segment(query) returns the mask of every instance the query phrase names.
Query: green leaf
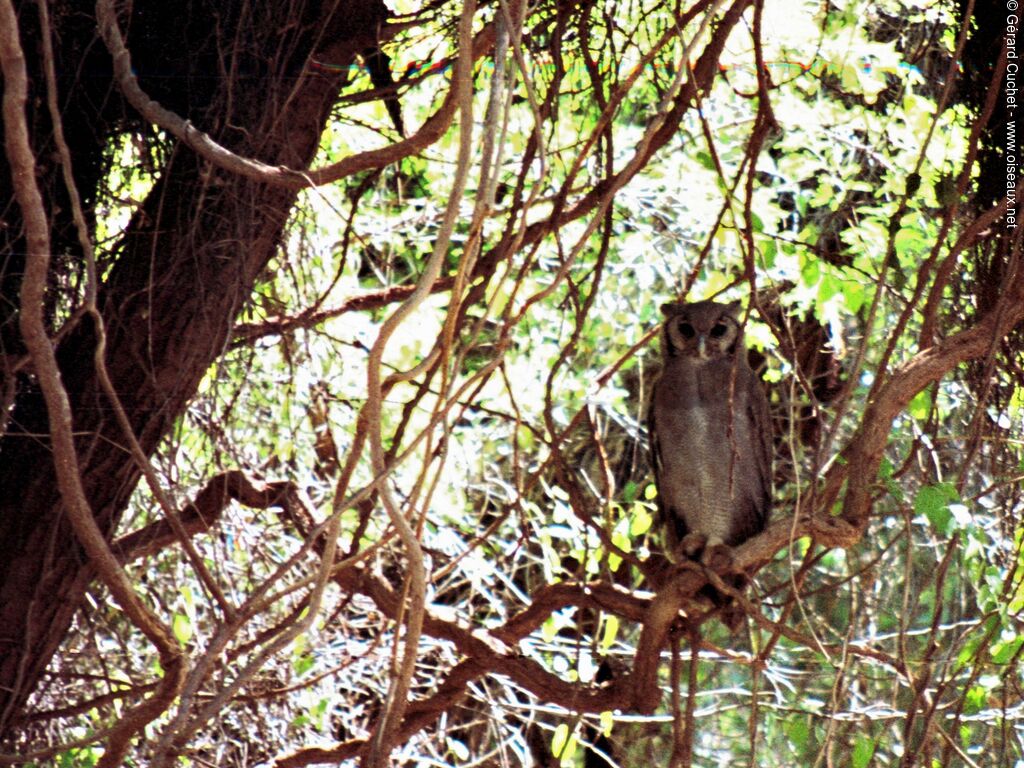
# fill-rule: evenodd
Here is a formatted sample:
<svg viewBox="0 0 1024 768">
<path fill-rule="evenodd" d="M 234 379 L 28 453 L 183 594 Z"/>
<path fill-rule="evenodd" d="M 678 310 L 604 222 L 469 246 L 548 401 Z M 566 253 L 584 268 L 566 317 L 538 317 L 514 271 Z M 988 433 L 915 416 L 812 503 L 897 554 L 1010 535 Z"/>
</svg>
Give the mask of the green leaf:
<svg viewBox="0 0 1024 768">
<path fill-rule="evenodd" d="M 602 650 L 608 650 L 614 643 L 620 626 L 620 622 L 617 616 L 612 615 L 608 615 L 605 619 L 600 645 Z"/>
<path fill-rule="evenodd" d="M 641 536 L 649 530 L 654 520 L 644 504 L 635 504 L 633 507 L 632 517 L 629 530 L 630 536 L 635 537 Z"/>
<path fill-rule="evenodd" d="M 608 557 L 608 566 L 612 572 L 617 572 L 622 563 L 622 559 L 619 555 L 614 552 L 609 552 Z"/>
<path fill-rule="evenodd" d="M 1007 664 L 1016 657 L 1021 648 L 1024 643 L 1024 635 L 1012 635 L 994 643 L 992 647 L 992 659 L 995 664 Z"/>
<path fill-rule="evenodd" d="M 195 601 L 193 592 L 191 588 L 188 584 L 183 584 L 180 589 L 180 593 L 185 603 L 186 609 L 190 616 L 194 616 Z"/>
<path fill-rule="evenodd" d="M 627 481 L 622 492 L 622 497 L 624 502 L 629 503 L 636 500 L 639 490 L 637 483 L 633 481 Z"/>
<path fill-rule="evenodd" d="M 863 734 L 857 737 L 854 747 L 851 763 L 853 768 L 867 768 L 873 756 L 875 749 L 875 740 Z"/>
<path fill-rule="evenodd" d="M 1014 592 L 1014 593 L 1007 605 L 1007 612 L 1011 615 L 1018 615 L 1024 608 L 1024 586 L 1019 579 L 1016 582 L 1018 585 Z"/>
<path fill-rule="evenodd" d="M 611 535 L 612 543 L 622 551 L 627 552 L 632 551 L 632 541 L 624 532 L 616 531 Z M 621 556 L 614 551 L 608 553 L 608 564 L 612 571 L 617 571 L 622 561 Z"/>
<path fill-rule="evenodd" d="M 893 475 L 895 471 L 894 464 L 887 458 L 883 457 L 879 472 L 879 476 L 891 496 L 902 504 L 905 500 L 905 496 L 902 488 L 898 482 L 893 479 Z"/>
<path fill-rule="evenodd" d="M 966 712 L 973 713 L 980 711 L 986 704 L 988 695 L 988 691 L 983 685 L 974 685 L 968 690 L 965 698 L 966 704 Z"/>
<path fill-rule="evenodd" d="M 715 171 L 716 169 L 713 157 L 707 151 L 700 151 L 695 154 L 695 160 L 707 170 Z"/>
<path fill-rule="evenodd" d="M 610 736 L 611 734 L 614 723 L 614 714 L 610 711 L 602 711 L 599 716 L 601 732 L 606 736 Z"/>
<path fill-rule="evenodd" d="M 632 549 L 632 541 L 626 534 L 615 531 L 612 536 L 612 543 L 624 552 L 630 552 Z"/>
<path fill-rule="evenodd" d="M 808 741 L 810 733 L 810 725 L 806 718 L 800 717 L 790 722 L 786 727 L 786 734 L 798 753 L 803 752 Z"/>
<path fill-rule="evenodd" d="M 949 507 L 952 502 L 959 501 L 959 495 L 955 487 L 949 483 L 939 483 L 922 487 L 917 493 L 914 500 L 914 510 L 917 514 L 925 516 L 940 535 L 948 536 L 955 530 L 954 517 Z"/>
<path fill-rule="evenodd" d="M 293 669 L 296 676 L 301 677 L 311 670 L 315 665 L 315 660 L 313 656 L 305 654 L 293 658 L 292 663 Z"/>
<path fill-rule="evenodd" d="M 807 259 L 801 270 L 801 275 L 804 285 L 809 288 L 815 287 L 821 279 L 821 266 L 817 259 L 812 257 Z"/>
<path fill-rule="evenodd" d="M 193 627 L 191 622 L 185 614 L 175 613 L 173 618 L 172 627 L 173 634 L 182 645 L 187 644 L 192 637 L 193 633 Z"/>
<path fill-rule="evenodd" d="M 973 751 L 970 749 L 971 741 L 971 729 L 969 725 L 965 724 L 960 726 L 959 735 L 960 739 L 963 745 L 968 748 L 968 752 Z M 942 768 L 942 766 L 933 764 L 937 768 Z"/>
<path fill-rule="evenodd" d="M 894 245 L 898 256 L 902 259 L 917 259 L 920 253 L 927 251 L 930 243 L 926 236 L 919 228 L 913 227 L 902 227 L 898 231 L 894 239 Z"/>
<path fill-rule="evenodd" d="M 844 280 L 842 283 L 842 292 L 844 297 L 847 310 L 852 314 L 856 314 L 866 302 L 867 293 L 863 285 L 857 282 L 850 280 Z"/>
<path fill-rule="evenodd" d="M 559 631 L 559 626 L 554 616 L 550 616 L 541 626 L 542 637 L 547 644 L 553 642 Z"/>
<path fill-rule="evenodd" d="M 932 407 L 932 396 L 930 390 L 921 390 L 911 401 L 908 407 L 908 411 L 913 418 L 920 421 L 927 419 Z"/>
<path fill-rule="evenodd" d="M 825 273 L 822 277 L 818 290 L 818 305 L 820 306 L 839 293 L 842 286 L 839 280 L 831 274 Z"/>
<path fill-rule="evenodd" d="M 552 753 L 555 757 L 563 759 L 570 758 L 575 750 L 575 736 L 571 734 L 569 727 L 565 722 L 557 726 L 553 734 L 551 743 Z"/>
</svg>

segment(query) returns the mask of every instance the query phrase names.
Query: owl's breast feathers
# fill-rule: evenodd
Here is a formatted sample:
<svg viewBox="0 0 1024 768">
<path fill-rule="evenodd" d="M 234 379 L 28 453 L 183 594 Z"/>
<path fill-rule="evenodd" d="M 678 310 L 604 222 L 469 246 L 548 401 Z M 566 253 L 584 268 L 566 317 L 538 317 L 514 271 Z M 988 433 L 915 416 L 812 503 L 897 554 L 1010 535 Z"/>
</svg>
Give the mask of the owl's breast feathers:
<svg viewBox="0 0 1024 768">
<path fill-rule="evenodd" d="M 661 511 L 671 533 L 681 538 L 691 531 L 734 545 L 763 530 L 770 501 L 770 456 L 765 454 L 763 413 L 767 413 L 767 404 L 751 369 L 729 357 L 703 362 L 688 358 L 671 359 L 656 386 L 651 411 L 652 446 L 655 459 L 655 472 Z"/>
</svg>

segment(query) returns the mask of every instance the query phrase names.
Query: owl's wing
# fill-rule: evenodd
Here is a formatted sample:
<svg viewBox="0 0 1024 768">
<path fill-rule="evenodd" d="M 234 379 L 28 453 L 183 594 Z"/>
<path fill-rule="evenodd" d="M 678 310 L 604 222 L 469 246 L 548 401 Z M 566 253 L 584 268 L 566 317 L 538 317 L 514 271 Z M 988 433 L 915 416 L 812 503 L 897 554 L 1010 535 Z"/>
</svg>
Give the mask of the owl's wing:
<svg viewBox="0 0 1024 768">
<path fill-rule="evenodd" d="M 664 468 L 659 445 L 655 420 L 655 404 L 653 397 L 647 412 L 647 419 L 646 424 L 648 444 L 654 476 L 655 486 L 659 491 L 655 499 L 661 521 L 665 521 L 665 512 L 661 491 L 661 479 Z"/>
<path fill-rule="evenodd" d="M 679 544 L 687 533 L 687 526 L 680 513 L 669 504 L 667 499 L 668 491 L 664 481 L 666 470 L 663 458 L 663 446 L 656 423 L 657 401 L 657 383 L 647 415 L 648 442 L 657 493 L 655 499 L 658 513 L 657 518 L 659 528 L 664 532 L 666 548 L 670 552 L 675 552 Z"/>
<path fill-rule="evenodd" d="M 675 513 L 666 500 L 666 487 L 662 480 L 665 475 L 665 462 L 662 456 L 662 445 L 658 439 L 654 415 L 657 411 L 656 402 L 656 383 L 655 386 L 655 396 L 651 398 L 650 407 L 647 411 L 647 445 L 650 452 L 650 464 L 654 472 L 654 486 L 658 490 L 653 502 L 657 505 L 657 524 L 659 529 L 664 531 L 666 549 L 670 552 L 675 552 L 686 533 L 686 524 L 681 516 Z"/>
<path fill-rule="evenodd" d="M 767 398 L 761 385 L 755 374 L 751 373 L 750 397 L 748 404 L 748 417 L 751 421 L 752 434 L 756 436 L 753 444 L 754 462 L 760 484 L 762 502 L 755 511 L 757 515 L 756 526 L 757 532 L 763 531 L 771 510 L 773 471 L 772 465 L 773 447 L 773 428 Z"/>
</svg>

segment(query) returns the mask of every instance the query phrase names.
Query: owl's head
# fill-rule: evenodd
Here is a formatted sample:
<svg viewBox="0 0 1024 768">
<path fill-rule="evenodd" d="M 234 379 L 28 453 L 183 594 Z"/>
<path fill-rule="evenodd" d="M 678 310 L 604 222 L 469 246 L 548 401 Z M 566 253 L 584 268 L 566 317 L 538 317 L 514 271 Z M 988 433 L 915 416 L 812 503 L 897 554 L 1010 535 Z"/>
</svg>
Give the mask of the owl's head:
<svg viewBox="0 0 1024 768">
<path fill-rule="evenodd" d="M 662 305 L 661 310 L 665 316 L 663 350 L 666 356 L 694 357 L 703 360 L 711 360 L 734 355 L 742 335 L 740 322 L 741 306 L 739 301 L 723 304 L 710 301 L 702 301 L 694 303 L 669 303 Z"/>
</svg>

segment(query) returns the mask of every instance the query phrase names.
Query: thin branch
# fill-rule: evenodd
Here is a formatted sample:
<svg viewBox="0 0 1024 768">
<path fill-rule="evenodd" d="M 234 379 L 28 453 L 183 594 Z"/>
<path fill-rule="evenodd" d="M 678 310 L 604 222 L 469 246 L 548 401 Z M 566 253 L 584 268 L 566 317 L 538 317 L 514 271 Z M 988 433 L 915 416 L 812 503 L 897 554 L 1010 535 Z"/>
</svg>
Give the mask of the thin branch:
<svg viewBox="0 0 1024 768">
<path fill-rule="evenodd" d="M 263 484 L 251 482 L 242 471 L 232 470 L 213 477 L 197 494 L 194 500 L 176 514 L 186 535 L 191 536 L 212 531 L 230 501 L 234 500 L 246 506 L 259 509 L 286 505 L 295 488 L 289 483 L 277 483 Z M 157 553 L 180 539 L 168 519 L 162 519 L 115 540 L 110 546 L 122 564 Z"/>
<path fill-rule="evenodd" d="M 459 26 L 459 53 L 453 74 L 450 94 L 455 96 L 461 116 L 458 158 L 452 187 L 433 251 L 414 292 L 382 325 L 368 359 L 367 402 L 364 407 L 373 469 L 377 475 L 387 472 L 381 432 L 381 361 L 391 335 L 431 292 L 443 266 L 468 176 L 471 158 L 473 125 L 472 98 L 472 25 L 476 4 L 470 0 L 463 5 Z M 426 569 L 418 535 L 404 515 L 386 482 L 378 486 L 379 496 L 392 524 L 398 531 L 407 559 L 406 591 L 408 598 L 408 612 L 406 617 L 403 656 L 399 667 L 394 671 L 388 696 L 367 757 L 366 768 L 384 768 L 393 747 L 406 709 L 419 651 L 418 645 L 423 626 L 426 594 Z"/>
<path fill-rule="evenodd" d="M 1018 324 L 1024 321 L 1024 273 L 1018 256 L 1007 275 L 1000 299 L 996 306 L 973 327 L 956 334 L 921 352 L 894 372 L 867 408 L 858 430 L 842 453 L 846 464 L 843 468 L 834 467 L 828 475 L 841 474 L 850 479 L 843 505 L 843 519 L 859 528 L 865 524 L 871 509 L 871 500 L 883 452 L 888 440 L 894 420 L 908 405 L 915 395 L 965 361 L 983 357 Z M 830 507 L 827 497 L 822 508 L 827 511 Z"/>
</svg>

